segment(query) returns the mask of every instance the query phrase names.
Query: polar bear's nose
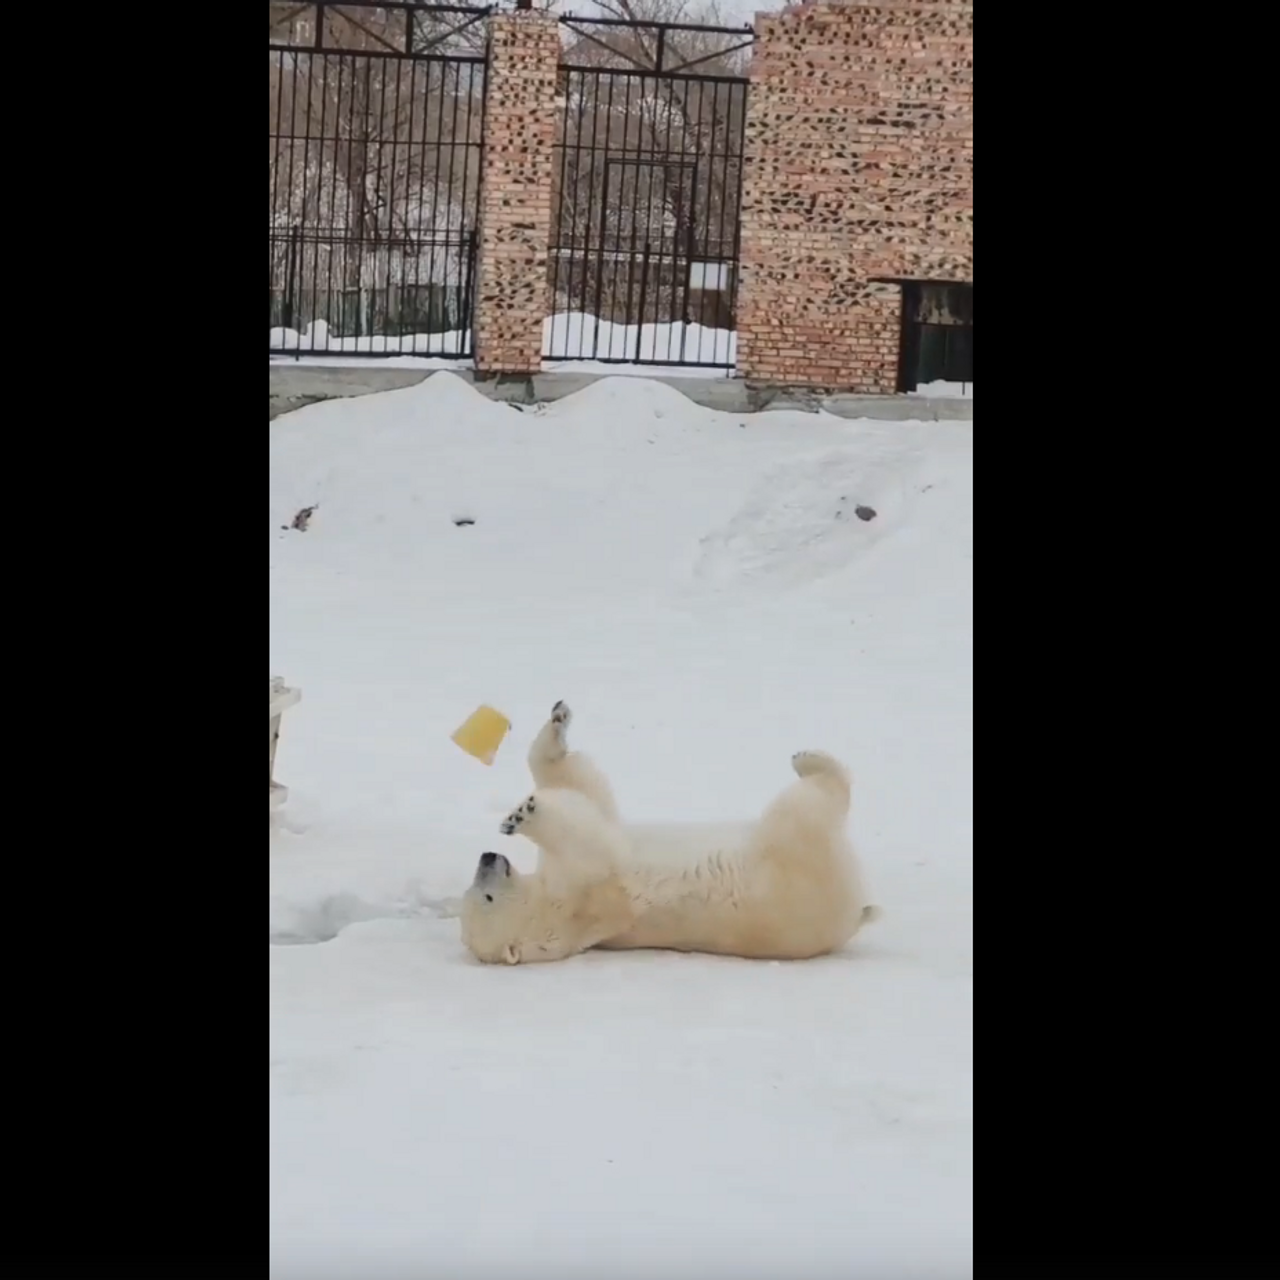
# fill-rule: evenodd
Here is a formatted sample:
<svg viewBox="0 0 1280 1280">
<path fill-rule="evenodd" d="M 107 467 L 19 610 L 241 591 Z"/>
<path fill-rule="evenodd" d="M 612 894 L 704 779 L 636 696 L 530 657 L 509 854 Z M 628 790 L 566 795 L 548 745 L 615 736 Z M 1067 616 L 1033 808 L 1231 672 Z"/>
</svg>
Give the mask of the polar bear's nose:
<svg viewBox="0 0 1280 1280">
<path fill-rule="evenodd" d="M 497 862 L 499 855 L 493 852 L 483 852 L 478 863 L 482 869 L 492 868 Z"/>
</svg>

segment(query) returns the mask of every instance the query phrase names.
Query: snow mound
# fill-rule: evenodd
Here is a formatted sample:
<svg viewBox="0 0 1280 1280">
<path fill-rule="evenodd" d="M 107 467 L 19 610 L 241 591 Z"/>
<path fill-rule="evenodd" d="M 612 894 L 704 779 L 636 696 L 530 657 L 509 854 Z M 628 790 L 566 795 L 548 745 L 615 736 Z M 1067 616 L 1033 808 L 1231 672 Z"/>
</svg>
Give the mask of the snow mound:
<svg viewBox="0 0 1280 1280">
<path fill-rule="evenodd" d="M 698 406 L 677 389 L 653 379 L 614 376 L 601 378 L 588 386 L 546 406 L 546 417 L 589 422 L 604 430 L 648 420 L 667 420 L 687 426 L 738 417 Z"/>
<path fill-rule="evenodd" d="M 329 577 L 414 576 L 417 595 L 444 583 L 470 583 L 469 596 L 478 603 L 498 594 L 544 609 L 547 590 L 556 585 L 575 591 L 662 590 L 685 565 L 698 538 L 742 503 L 743 475 L 725 464 L 723 451 L 776 457 L 781 442 L 794 440 L 799 448 L 838 438 L 852 428 L 839 420 L 769 414 L 769 424 L 748 424 L 745 416 L 700 408 L 671 386 L 636 379 L 606 378 L 553 404 L 526 411 L 491 401 L 454 374 L 441 372 L 410 388 L 313 405 L 275 421 L 270 435 L 272 564 L 308 563 Z M 628 543 L 628 555 L 619 557 L 620 537 Z"/>
</svg>

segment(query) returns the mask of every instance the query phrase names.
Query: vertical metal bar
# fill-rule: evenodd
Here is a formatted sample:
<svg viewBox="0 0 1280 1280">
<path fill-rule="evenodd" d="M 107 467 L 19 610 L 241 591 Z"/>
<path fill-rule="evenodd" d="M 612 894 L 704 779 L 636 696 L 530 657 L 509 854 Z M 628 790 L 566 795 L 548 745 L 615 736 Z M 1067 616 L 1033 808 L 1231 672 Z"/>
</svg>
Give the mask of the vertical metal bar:
<svg viewBox="0 0 1280 1280">
<path fill-rule="evenodd" d="M 426 330 L 428 334 L 437 329 L 440 317 L 437 259 L 438 241 L 438 210 L 440 201 L 441 173 L 447 103 L 447 64 L 427 62 L 425 66 L 428 88 L 428 123 L 434 117 L 435 133 L 427 138 L 433 159 L 428 199 L 424 195 L 423 212 L 425 219 L 423 246 L 426 252 L 427 274 L 426 286 L 427 300 L 427 315 Z"/>
<path fill-rule="evenodd" d="M 577 356 L 586 356 L 586 325 L 591 324 L 591 353 L 598 356 L 600 339 L 600 306 L 593 296 L 598 298 L 604 274 L 604 245 L 609 219 L 609 165 L 613 152 L 613 91 L 618 79 L 602 69 L 591 73 L 591 137 L 586 154 L 586 223 L 582 237 L 580 320 L 577 336 Z M 600 89 L 608 87 L 608 98 L 604 108 L 604 155 L 598 155 L 595 134 L 600 122 Z M 625 92 L 622 109 L 622 150 L 626 152 L 626 123 L 631 97 L 630 82 L 622 85 Z M 591 220 L 595 207 L 596 187 L 600 189 L 600 227 L 598 238 Z M 591 273 L 595 270 L 595 289 L 591 288 Z M 591 261 L 591 249 L 595 246 L 595 262 Z"/>
<path fill-rule="evenodd" d="M 691 325 L 690 306 L 690 291 L 694 246 L 694 237 L 692 221 L 697 207 L 690 207 L 686 213 L 682 200 L 678 214 L 675 234 L 677 256 L 683 247 L 684 264 L 681 279 L 683 298 L 680 310 L 682 328 L 678 363 L 686 363 L 686 347 Z M 688 169 L 690 202 L 693 206 L 698 186 L 698 169 L 695 161 L 692 167 Z M 699 327 L 697 362 L 701 360 L 702 331 Z"/>
<path fill-rule="evenodd" d="M 651 155 L 653 163 L 649 171 L 650 197 L 647 207 L 651 230 L 655 214 L 657 218 L 658 253 L 654 304 L 654 324 L 650 355 L 654 361 L 658 358 L 660 316 L 672 314 L 670 290 L 663 282 L 671 276 L 672 268 L 667 230 L 672 169 L 665 139 L 658 132 L 670 122 L 669 106 L 665 100 L 660 82 L 655 80 L 653 94 L 653 121 L 651 133 Z M 673 321 L 669 318 L 663 326 L 664 358 L 669 363 Z M 653 197 L 653 188 L 660 180 L 661 186 L 656 205 Z M 660 109 L 664 118 L 658 118 Z"/>
<path fill-rule="evenodd" d="M 606 250 L 606 238 L 609 219 L 608 214 L 611 196 L 610 178 L 611 166 L 610 159 L 606 153 L 603 164 L 603 187 L 597 256 L 595 298 L 592 310 L 593 327 L 592 346 L 592 360 L 598 357 L 599 334 L 603 322 L 601 316 Z M 609 349 L 612 350 L 612 330 L 610 330 L 610 338 Z"/>
<path fill-rule="evenodd" d="M 446 296 L 454 300 L 445 332 L 458 334 L 453 346 L 461 346 L 463 342 L 461 317 L 465 314 L 467 281 L 470 269 L 468 260 L 469 246 L 467 222 L 470 199 L 467 180 L 470 143 L 471 86 L 472 78 L 471 64 L 467 64 L 468 82 L 465 111 L 461 112 L 461 125 L 458 120 L 463 97 L 461 82 L 463 64 L 457 63 L 455 67 L 455 113 L 451 143 L 450 196 L 450 292 Z M 443 346 L 446 340 L 443 336 L 438 342 Z"/>
<path fill-rule="evenodd" d="M 718 130 L 718 115 L 720 83 L 712 83 L 711 125 L 707 142 L 707 166 L 708 181 L 703 207 L 702 230 L 699 260 L 703 265 L 702 292 L 700 298 L 698 361 L 702 361 L 702 345 L 706 311 L 706 273 L 713 258 L 717 261 L 717 271 L 723 271 L 723 265 L 718 262 L 723 253 L 723 215 L 725 199 L 724 185 L 726 180 L 725 155 L 720 156 L 719 187 L 720 218 L 713 252 L 711 229 L 712 210 L 717 198 L 716 146 Z M 697 150 L 700 154 L 703 143 L 706 117 L 706 83 L 699 85 Z M 718 357 L 718 330 L 719 310 L 717 306 L 715 316 L 716 326 L 712 340 L 711 361 L 715 362 Z"/>
<path fill-rule="evenodd" d="M 649 253 L 653 233 L 655 172 L 658 158 L 658 116 L 659 82 L 655 79 L 652 84 L 652 90 L 645 91 L 645 101 L 652 101 L 652 120 L 648 127 L 648 145 L 647 164 L 644 169 L 646 185 L 644 208 L 645 219 L 646 253 Z M 662 167 L 662 194 L 658 204 L 659 216 L 658 235 L 659 243 L 658 272 L 659 296 L 655 308 L 655 320 L 649 359 L 657 360 L 658 332 L 657 317 L 661 312 L 661 274 L 663 262 L 664 230 L 663 224 L 666 210 L 666 168 L 664 163 Z M 645 309 L 642 301 L 640 320 L 641 335 L 644 327 Z"/>
<path fill-rule="evenodd" d="M 319 51 L 310 58 L 313 78 L 318 59 L 321 72 L 321 95 L 322 111 L 318 143 L 319 165 L 319 183 L 316 200 L 317 225 L 314 235 L 313 268 L 311 283 L 312 308 L 310 322 L 312 326 L 319 317 L 319 259 L 321 239 L 320 218 L 322 211 L 325 143 L 324 120 L 328 94 L 328 57 L 323 51 L 326 15 L 324 3 L 318 3 L 316 10 L 315 50 Z M 333 203 L 331 198 L 331 214 L 326 259 L 326 276 L 328 291 L 323 314 L 328 318 L 331 296 Z M 336 195 L 337 177 L 337 154 L 335 145 L 330 187 Z M 338 117 L 341 87 L 341 63 L 339 63 L 339 96 L 335 103 L 335 123 Z M 309 88 L 307 135 L 309 140 L 311 116 Z M 315 351 L 314 330 L 309 350 Z M 304 172 L 309 163 L 309 154 L 304 161 Z M 326 330 L 326 349 L 329 335 Z M 298 351 L 302 349 L 300 337 Z"/>
<path fill-rule="evenodd" d="M 281 145 L 287 135 L 289 142 L 289 154 L 292 161 L 294 131 L 291 125 L 286 128 L 283 109 L 285 73 L 284 64 L 285 52 L 281 51 L 277 59 L 277 87 L 275 117 L 275 133 L 271 167 L 271 229 L 274 237 L 279 218 L 278 209 L 281 181 Z M 292 192 L 290 183 L 286 196 L 286 223 L 288 220 L 288 202 Z M 293 104 L 291 96 L 291 109 Z"/>
<path fill-rule="evenodd" d="M 303 149 L 301 206 L 296 216 L 290 216 L 290 222 L 301 227 L 305 232 L 307 216 L 307 199 L 310 182 L 310 152 L 312 113 L 312 97 L 314 78 L 314 55 L 307 54 L 306 59 L 307 98 L 303 129 Z M 294 193 L 294 160 L 296 155 L 298 83 L 300 56 L 295 54 L 290 121 L 290 133 L 289 202 L 291 207 Z M 295 283 L 295 295 L 291 309 L 296 323 L 302 291 L 301 283 Z M 300 360 L 301 342 L 300 335 L 298 345 L 295 349 Z M 305 279 L 305 248 L 303 262 L 303 275 Z M 296 324 L 289 327 L 296 329 Z"/>
<path fill-rule="evenodd" d="M 447 64 L 434 64 L 428 63 L 428 78 L 430 83 L 438 85 L 435 114 L 436 130 L 434 142 L 434 164 L 431 187 L 431 206 L 427 230 L 427 239 L 429 248 L 428 267 L 428 333 L 439 324 L 439 305 L 437 260 L 438 224 L 438 211 L 440 199 L 441 174 L 445 121 L 445 103 L 447 88 Z"/>
<path fill-rule="evenodd" d="M 307 88 L 304 131 L 302 206 L 300 216 L 305 238 L 309 233 L 312 249 L 310 274 L 306 269 L 306 254 L 304 241 L 302 280 L 298 293 L 299 310 L 305 312 L 304 302 L 309 284 L 314 308 L 318 290 L 318 265 L 324 170 L 324 131 L 327 90 L 325 79 L 327 72 L 326 60 L 323 55 L 309 54 L 305 57 Z M 312 199 L 312 192 L 310 148 L 314 116 L 313 99 L 317 76 L 319 70 L 321 110 L 317 143 L 318 171 Z M 311 226 L 308 226 L 308 204 L 312 205 Z M 301 357 L 301 327 L 299 327 L 299 342 L 296 349 Z M 295 321 L 301 323 L 305 317 L 296 314 Z"/>
<path fill-rule="evenodd" d="M 685 264 L 677 284 L 673 281 L 673 288 L 679 288 L 684 298 L 680 310 L 680 353 L 678 364 L 685 364 L 689 342 L 689 294 L 690 280 L 694 266 L 694 225 L 698 219 L 699 192 L 698 175 L 698 157 L 701 145 L 701 129 L 695 127 L 692 148 L 694 155 L 694 168 L 688 173 L 681 172 L 681 215 L 676 224 L 676 266 L 680 265 L 680 256 L 684 255 Z M 698 89 L 699 110 L 704 86 L 701 82 L 690 82 L 688 86 L 677 91 L 676 85 L 673 81 L 667 95 L 670 103 L 680 99 L 680 156 L 686 161 L 690 151 L 689 130 L 689 94 Z M 701 329 L 697 340 L 701 350 Z"/>
<path fill-rule="evenodd" d="M 481 64 L 468 64 L 467 139 L 464 154 L 463 182 L 464 198 L 468 203 L 467 223 L 471 239 L 471 258 L 469 294 L 463 318 L 464 328 L 458 339 L 459 354 L 473 358 L 475 349 L 474 327 L 476 282 L 478 271 L 479 233 L 479 220 L 484 150 L 484 134 L 488 97 L 488 60 Z M 473 119 L 475 104 L 475 85 L 477 74 L 480 80 L 481 117 L 478 141 L 472 142 Z M 470 165 L 473 149 L 476 157 L 476 169 L 474 179 L 469 179 Z"/>
<path fill-rule="evenodd" d="M 351 62 L 347 135 L 347 169 L 345 187 L 345 232 L 340 310 L 343 321 L 343 329 L 347 330 L 347 298 L 354 236 L 353 231 L 362 213 L 355 196 L 354 176 L 356 163 L 356 110 L 358 98 L 358 78 L 359 64 L 356 56 L 353 52 L 350 56 Z M 332 347 L 332 333 L 326 335 L 327 349 Z M 339 340 L 339 351 L 346 336 L 345 332 Z M 357 292 L 357 312 L 359 296 Z M 357 337 L 359 327 L 357 318 Z"/>
<path fill-rule="evenodd" d="M 360 139 L 360 158 L 357 215 L 357 264 L 356 268 L 357 344 L 355 350 L 359 350 L 359 339 L 365 336 L 364 329 L 371 328 L 372 316 L 366 321 L 365 254 L 365 240 L 370 221 L 369 166 L 371 148 L 376 145 L 372 129 L 372 69 L 376 59 L 366 56 Z"/>
<path fill-rule="evenodd" d="M 570 133 L 572 122 L 569 105 L 575 72 L 565 71 L 565 106 L 560 123 L 560 171 L 559 198 L 553 225 L 550 294 L 551 315 L 549 337 L 544 349 L 545 356 L 554 358 L 558 349 L 556 335 L 559 301 L 561 294 L 561 275 L 564 263 L 566 211 L 570 216 L 569 246 L 574 245 L 577 219 L 576 202 L 577 163 L 574 164 L 574 183 L 571 189 L 569 177 Z M 569 278 L 571 283 L 575 249 L 569 247 Z M 566 337 L 569 323 L 567 313 L 565 319 Z M 581 114 L 581 94 L 579 94 L 579 121 Z M 576 144 L 577 132 L 575 127 L 573 136 Z"/>
<path fill-rule="evenodd" d="M 557 340 L 555 322 L 553 318 L 550 348 L 551 356 L 558 357 L 569 352 L 570 316 L 574 309 L 574 285 L 580 248 L 578 242 L 579 200 L 581 188 L 581 145 L 582 127 L 585 110 L 585 88 L 581 72 L 566 71 L 566 108 L 563 140 L 563 169 L 558 226 L 559 242 L 563 249 L 566 243 L 564 228 L 566 209 L 569 216 L 567 242 L 568 258 L 559 263 L 556 270 L 556 288 L 552 296 L 553 317 L 558 316 L 561 292 L 559 285 L 562 272 L 565 278 L 563 292 L 565 311 L 563 342 Z M 577 118 L 570 115 L 570 105 L 577 84 Z"/>
<path fill-rule="evenodd" d="M 680 314 L 681 336 L 680 347 L 683 351 L 684 328 L 683 309 L 678 314 L 675 306 L 677 295 L 676 277 L 683 206 L 683 187 L 686 174 L 683 151 L 676 155 L 672 150 L 673 91 L 669 84 L 665 100 L 665 126 L 663 142 L 663 195 L 661 207 L 663 214 L 661 230 L 664 239 L 666 235 L 666 218 L 670 201 L 670 179 L 673 166 L 668 162 L 675 156 L 676 197 L 672 230 L 670 241 L 670 299 L 669 312 L 673 318 L 668 324 L 665 343 L 666 357 L 669 363 L 676 315 Z M 655 93 L 655 110 L 659 97 Z"/>
<path fill-rule="evenodd" d="M 394 327 L 397 351 L 401 349 L 404 331 L 403 320 L 404 271 L 405 255 L 403 234 L 396 227 L 397 207 L 396 194 L 399 159 L 401 122 L 401 91 L 405 66 L 403 62 L 395 61 L 395 92 L 393 106 L 390 174 L 388 181 L 387 206 L 392 249 L 389 249 L 388 267 L 387 329 L 389 338 Z M 411 48 L 411 36 L 413 24 L 413 13 L 411 9 L 406 12 L 407 40 Z M 394 276 L 394 319 L 393 323 L 392 282 Z"/>
<path fill-rule="evenodd" d="M 383 179 L 384 157 L 387 144 L 386 116 L 387 76 L 393 72 L 398 76 L 400 62 L 396 59 L 381 59 L 379 66 L 379 103 L 375 136 L 377 151 L 376 175 L 373 190 L 378 202 L 374 209 L 375 225 L 374 265 L 371 313 L 371 326 L 374 337 L 378 328 L 382 328 L 382 352 L 386 355 L 388 338 L 386 331 L 390 317 L 390 296 L 391 250 L 387 242 L 387 225 L 383 210 L 389 211 L 390 207 Z M 378 306 L 379 291 L 384 299 L 382 323 L 379 327 Z M 371 336 L 370 353 L 374 350 Z M 394 150 L 394 129 L 391 144 Z"/>
<path fill-rule="evenodd" d="M 732 156 L 731 135 L 733 127 L 735 85 L 725 85 L 726 103 L 723 140 L 724 145 L 720 159 L 719 203 L 716 222 L 715 255 L 706 254 L 708 260 L 714 255 L 719 273 L 728 274 L 724 263 L 725 249 L 725 219 L 732 207 L 735 224 L 737 219 L 736 198 L 733 194 Z M 717 83 L 713 88 L 711 149 L 713 172 L 715 145 L 721 131 L 720 92 L 721 86 Z M 720 360 L 719 317 L 721 308 L 717 305 L 716 334 L 712 344 L 712 362 Z M 710 240 L 710 207 L 708 213 L 707 239 Z M 726 340 L 725 358 L 729 359 L 729 341 Z M 719 297 L 726 298 L 722 287 L 718 292 Z"/>
<path fill-rule="evenodd" d="M 333 323 L 333 274 L 334 262 L 340 242 L 339 237 L 337 207 L 337 194 L 340 183 L 339 172 L 341 148 L 342 88 L 345 62 L 339 53 L 335 57 L 337 64 L 337 85 L 334 97 L 334 120 L 332 144 L 330 211 L 327 233 L 327 249 L 325 303 L 323 313 L 327 325 L 331 327 Z M 328 76 L 328 55 L 326 55 L 326 83 Z M 326 331 L 326 351 L 329 343 L 329 335 Z"/>
<path fill-rule="evenodd" d="M 639 305 L 639 311 L 641 322 L 637 327 L 635 361 L 639 362 L 641 358 L 641 347 L 643 331 L 643 319 L 647 289 L 650 253 L 650 244 L 646 239 L 642 260 Z"/>
<path fill-rule="evenodd" d="M 463 268 L 462 257 L 464 250 L 461 234 L 462 209 L 455 194 L 454 179 L 458 148 L 458 117 L 461 98 L 461 63 L 454 63 L 453 107 L 448 144 L 448 182 L 446 198 L 444 248 L 445 261 L 443 274 L 445 286 L 440 295 L 445 300 L 442 332 L 448 332 L 452 321 L 447 300 L 455 296 L 462 285 Z M 442 81 L 447 84 L 447 74 L 442 76 Z M 455 219 L 459 225 L 455 230 Z"/>
<path fill-rule="evenodd" d="M 636 259 L 638 255 L 637 244 L 638 226 L 634 213 L 630 220 L 630 230 L 629 243 L 626 250 L 627 264 L 627 287 L 623 315 L 624 326 L 629 324 L 633 313 L 632 309 L 634 281 Z M 626 355 L 626 344 L 624 340 L 620 354 Z M 621 251 L 622 241 L 620 236 L 618 245 Z M 639 329 L 636 336 L 639 343 Z"/>
<path fill-rule="evenodd" d="M 281 321 L 285 328 L 293 328 L 291 323 L 294 311 L 294 292 L 297 282 L 297 265 L 300 240 L 299 228 L 290 228 L 288 239 L 288 249 L 285 281 L 284 306 L 286 318 Z"/>
<path fill-rule="evenodd" d="M 474 231 L 469 231 L 465 238 L 465 284 L 459 312 L 458 323 L 462 326 L 457 343 L 459 356 L 468 356 L 472 354 L 472 343 L 470 335 L 474 328 L 472 299 L 474 292 L 478 234 Z"/>
<path fill-rule="evenodd" d="M 271 305 L 269 313 L 269 330 L 275 327 L 275 315 L 274 300 L 277 280 L 278 230 L 280 222 L 278 211 L 279 191 L 281 179 L 280 147 L 286 132 L 283 113 L 284 63 L 284 52 L 281 51 L 277 60 L 277 89 L 275 115 L 275 136 L 271 163 L 269 252 Z M 291 126 L 287 131 L 289 137 L 290 155 L 292 160 L 293 130 Z M 281 325 L 283 328 L 283 302 Z"/>
<path fill-rule="evenodd" d="M 418 193 L 414 208 L 416 213 L 414 237 L 415 248 L 414 263 L 414 293 L 418 314 L 422 314 L 420 299 L 422 292 L 423 218 L 426 202 L 425 189 L 428 148 L 431 87 L 431 63 L 425 62 L 420 64 L 424 71 L 425 90 L 423 95 L 421 123 L 422 133 L 420 144 Z M 427 326 L 429 329 L 430 307 L 430 291 L 428 286 Z"/>
<path fill-rule="evenodd" d="M 736 363 L 736 299 L 738 290 L 741 234 L 741 201 L 743 181 L 743 151 L 745 134 L 746 82 L 740 82 L 729 86 L 729 114 L 726 123 L 726 140 L 737 142 L 733 152 L 732 174 L 727 171 L 723 191 L 723 202 L 727 204 L 732 194 L 732 238 L 729 297 L 728 301 L 731 329 L 735 335 L 733 353 L 728 359 L 731 369 Z M 722 205 L 721 220 L 721 235 L 723 231 L 724 209 Z M 733 127 L 736 101 L 737 128 Z"/>
<path fill-rule="evenodd" d="M 664 360 L 670 364 L 671 345 L 675 323 L 673 288 L 674 268 L 674 243 L 669 243 L 667 224 L 671 208 L 670 180 L 674 169 L 677 184 L 682 176 L 681 165 L 671 163 L 670 153 L 665 151 L 654 153 L 661 156 L 661 162 L 650 171 L 651 184 L 658 174 L 661 178 L 661 194 L 657 204 L 659 251 L 659 287 L 655 304 L 655 322 L 652 357 L 657 360 L 659 324 L 664 326 Z M 671 317 L 663 322 L 658 318 L 665 315 Z M 657 122 L 655 117 L 655 144 Z M 652 215 L 653 205 L 651 200 L 650 209 Z"/>
<path fill-rule="evenodd" d="M 591 359 L 597 356 L 600 324 L 599 311 L 600 282 L 603 263 L 603 244 L 607 220 L 608 142 L 611 120 L 612 96 L 614 77 L 609 76 L 609 97 L 606 112 L 605 158 L 601 167 L 606 188 L 601 199 L 600 236 L 600 259 L 597 263 L 596 315 L 590 317 L 593 322 Z M 587 240 L 590 242 L 596 182 L 598 147 L 597 141 L 600 118 L 600 75 L 595 77 L 592 117 L 592 132 L 589 152 L 591 181 L 588 188 L 588 202 L 586 214 Z M 579 339 L 579 358 L 583 356 L 584 334 Z M 588 286 L 585 272 L 586 254 L 584 254 L 584 286 Z M 588 317 L 584 313 L 584 322 Z"/>
<path fill-rule="evenodd" d="M 412 176 L 415 160 L 414 125 L 418 110 L 417 101 L 416 73 L 419 63 L 415 60 L 409 62 L 408 133 L 406 141 L 406 167 L 404 181 L 404 204 L 402 215 L 405 260 L 402 269 L 402 299 L 408 292 L 409 286 L 404 274 L 410 258 L 412 259 L 415 278 L 411 296 L 413 300 L 412 309 L 413 329 L 416 334 L 418 311 L 418 290 L 416 279 L 418 268 L 418 249 L 410 223 L 413 206 L 412 187 Z"/>
</svg>

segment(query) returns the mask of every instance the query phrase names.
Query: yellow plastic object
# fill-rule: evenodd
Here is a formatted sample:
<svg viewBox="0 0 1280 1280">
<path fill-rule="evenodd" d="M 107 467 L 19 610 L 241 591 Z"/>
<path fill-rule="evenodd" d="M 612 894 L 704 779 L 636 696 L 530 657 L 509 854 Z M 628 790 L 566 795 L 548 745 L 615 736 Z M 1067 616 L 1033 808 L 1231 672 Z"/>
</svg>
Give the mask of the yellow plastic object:
<svg viewBox="0 0 1280 1280">
<path fill-rule="evenodd" d="M 489 706 L 482 705 L 453 733 L 452 740 L 463 750 L 486 765 L 492 766 L 498 750 L 510 727 L 510 721 L 501 713 Z"/>
</svg>

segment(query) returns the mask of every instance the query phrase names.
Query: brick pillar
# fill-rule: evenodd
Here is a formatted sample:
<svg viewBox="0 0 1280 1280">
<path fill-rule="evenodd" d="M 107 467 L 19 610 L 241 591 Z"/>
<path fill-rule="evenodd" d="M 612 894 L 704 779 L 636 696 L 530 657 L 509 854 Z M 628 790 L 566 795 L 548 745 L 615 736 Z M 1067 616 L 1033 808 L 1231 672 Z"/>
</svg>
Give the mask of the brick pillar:
<svg viewBox="0 0 1280 1280">
<path fill-rule="evenodd" d="M 491 16 L 481 183 L 475 329 L 476 369 L 489 372 L 530 373 L 540 369 L 543 325 L 547 312 L 553 157 L 558 115 L 556 95 L 561 46 L 556 16 L 534 11 L 517 11 Z"/>
<path fill-rule="evenodd" d="M 900 327 L 900 288 L 871 282 L 874 277 L 972 281 L 972 0 L 812 0 L 757 20 L 746 121 L 737 358 L 738 373 L 750 380 L 878 393 L 895 391 Z"/>
</svg>

